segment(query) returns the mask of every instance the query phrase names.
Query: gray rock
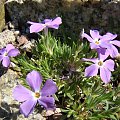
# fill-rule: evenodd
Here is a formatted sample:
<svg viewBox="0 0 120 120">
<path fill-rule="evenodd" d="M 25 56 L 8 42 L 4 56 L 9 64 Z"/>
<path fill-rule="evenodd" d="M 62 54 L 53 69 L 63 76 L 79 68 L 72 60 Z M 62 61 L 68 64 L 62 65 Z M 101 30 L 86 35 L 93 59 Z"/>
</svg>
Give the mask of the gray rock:
<svg viewBox="0 0 120 120">
<path fill-rule="evenodd" d="M 75 33 L 75 34 L 79 35 L 80 31 L 84 28 L 85 28 L 85 31 L 91 29 L 98 29 L 105 33 L 107 31 L 112 32 L 119 33 L 120 25 L 120 11 L 119 13 L 120 7 L 120 1 L 118 0 L 71 0 L 19 0 L 7 0 L 6 5 L 6 7 L 11 18 L 13 23 L 16 27 L 20 27 L 21 30 L 26 31 L 26 28 L 28 28 L 27 21 L 33 21 L 37 22 L 46 18 L 54 18 L 57 16 L 62 16 L 63 21 L 63 25 L 67 34 Z M 63 32 L 59 29 L 59 32 Z"/>
<path fill-rule="evenodd" d="M 6 30 L 0 33 L 0 48 L 6 47 L 5 46 L 9 43 L 14 43 L 16 38 L 15 37 L 14 32 L 9 30 Z"/>
</svg>

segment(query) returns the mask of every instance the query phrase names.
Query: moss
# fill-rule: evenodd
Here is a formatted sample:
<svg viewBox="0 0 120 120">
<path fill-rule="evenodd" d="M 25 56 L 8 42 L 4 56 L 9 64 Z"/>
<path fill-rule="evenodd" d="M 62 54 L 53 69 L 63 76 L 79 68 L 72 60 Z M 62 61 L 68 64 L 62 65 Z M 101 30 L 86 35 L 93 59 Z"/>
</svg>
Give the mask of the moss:
<svg viewBox="0 0 120 120">
<path fill-rule="evenodd" d="M 4 0 L 1 0 L 0 3 L 0 32 L 1 32 L 5 24 L 5 17 L 4 4 Z"/>
</svg>

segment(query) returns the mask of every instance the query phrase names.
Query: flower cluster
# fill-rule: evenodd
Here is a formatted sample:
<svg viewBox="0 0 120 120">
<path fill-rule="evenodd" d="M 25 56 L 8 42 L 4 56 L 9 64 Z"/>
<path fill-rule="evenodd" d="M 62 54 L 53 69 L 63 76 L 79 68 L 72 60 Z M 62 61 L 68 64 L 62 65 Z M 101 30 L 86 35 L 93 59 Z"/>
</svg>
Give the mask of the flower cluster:
<svg viewBox="0 0 120 120">
<path fill-rule="evenodd" d="M 96 50 L 98 54 L 98 58 L 94 58 L 90 59 L 83 58 L 84 61 L 89 61 L 95 63 L 91 65 L 85 69 L 85 76 L 87 77 L 92 76 L 96 76 L 98 74 L 98 70 L 100 70 L 100 76 L 103 82 L 106 83 L 110 82 L 111 72 L 112 71 L 114 71 L 114 66 L 115 64 L 113 60 L 111 59 L 105 60 L 107 59 L 109 55 L 113 58 L 117 57 L 119 54 L 118 50 L 115 46 L 120 47 L 120 41 L 116 40 L 114 40 L 117 36 L 116 34 L 108 33 L 104 34 L 106 35 L 101 36 L 99 33 L 99 31 L 95 30 L 90 30 L 90 35 L 92 36 L 90 36 L 83 32 L 82 34 L 82 38 L 87 38 L 87 39 L 90 43 L 91 50 L 92 49 L 96 49 Z"/>
<path fill-rule="evenodd" d="M 28 117 L 29 114 L 32 113 L 34 108 L 37 103 L 37 102 L 41 105 L 46 109 L 55 109 L 55 101 L 53 96 L 52 95 L 56 93 L 58 88 L 57 87 L 55 82 L 54 82 L 50 79 L 47 80 L 45 84 L 42 88 L 42 90 L 40 87 L 42 83 L 42 77 L 39 72 L 33 70 L 33 71 L 28 74 L 26 79 L 29 86 L 30 86 L 31 90 L 30 90 L 25 87 L 21 85 L 16 86 L 14 90 L 13 91 L 13 95 L 14 99 L 18 100 L 19 102 L 23 102 L 20 106 L 20 112 L 26 117 Z M 58 29 L 60 24 L 62 23 L 62 21 L 60 17 L 58 17 L 53 20 L 49 19 L 45 19 L 42 23 L 29 22 L 27 23 L 31 24 L 30 29 L 30 33 L 37 32 L 44 30 L 46 35 L 47 33 L 48 35 L 48 28 L 51 28 Z M 20 54 L 20 51 L 11 44 L 8 44 L 8 45 L 0 50 L 0 61 L 4 67 L 9 67 L 10 65 L 10 57 L 14 57 Z"/>
<path fill-rule="evenodd" d="M 38 103 L 46 109 L 46 110 L 51 109 L 55 109 L 55 101 L 53 95 L 54 94 L 56 93 L 58 88 L 57 87 L 55 82 L 54 82 L 50 79 L 48 79 L 43 87 L 41 89 L 40 87 L 42 83 L 42 77 L 39 72 L 33 70 L 33 71 L 27 74 L 26 80 L 31 89 L 32 90 L 30 90 L 25 87 L 21 85 L 16 86 L 13 91 L 13 95 L 14 99 L 23 103 L 20 106 L 20 112 L 26 117 L 28 117 L 33 111 L 36 104 Z M 45 35 L 48 35 L 48 28 L 51 28 L 58 29 L 60 24 L 62 23 L 62 21 L 60 17 L 57 17 L 57 18 L 53 20 L 49 19 L 45 19 L 42 23 L 37 23 L 28 21 L 29 24 L 31 24 L 30 29 L 30 33 L 34 33 L 33 32 L 37 33 L 43 30 L 45 31 Z"/>
<path fill-rule="evenodd" d="M 42 78 L 41 74 L 37 71 L 34 70 L 27 74 L 26 78 L 26 82 L 28 87 L 26 87 L 20 84 L 16 86 L 13 90 L 13 98 L 16 100 L 21 103 L 20 106 L 20 112 L 26 117 L 28 117 L 33 111 L 36 104 L 40 104 L 42 106 L 47 110 L 51 109 L 54 110 L 56 106 L 55 107 L 55 103 L 54 94 L 57 92 L 58 88 L 55 82 L 51 79 L 46 80 L 45 84 L 43 86 L 42 82 Z M 85 76 L 88 77 L 94 76 L 98 75 L 99 72 L 100 76 L 100 77 L 105 84 L 109 83 L 110 82 L 111 72 L 115 70 L 114 69 L 115 64 L 112 58 L 116 58 L 119 54 L 117 47 L 120 47 L 120 41 L 116 40 L 114 40 L 117 36 L 116 34 L 108 33 L 107 32 L 104 36 L 100 35 L 98 30 L 90 30 L 90 36 L 83 32 L 82 34 L 82 38 L 86 38 L 90 43 L 90 47 L 91 49 L 95 49 L 97 52 L 98 56 L 97 58 L 93 58 L 87 59 L 89 58 L 85 58 L 81 59 L 84 61 L 88 61 L 94 63 L 85 69 Z M 47 34 L 48 36 L 48 28 L 51 28 L 58 29 L 60 24 L 62 23 L 62 21 L 60 17 L 58 17 L 54 19 L 46 19 L 41 23 L 37 23 L 28 21 L 29 24 L 31 24 L 30 29 L 30 33 L 34 33 L 33 32 L 37 33 L 43 30 L 44 30 L 46 36 Z M 12 44 L 8 44 L 6 47 L 0 50 L 0 61 L 4 67 L 9 67 L 10 63 L 10 57 L 14 57 L 16 56 L 20 53 L 19 50 L 15 48 Z M 74 100 L 73 92 L 71 95 L 69 91 L 67 91 L 68 93 L 64 95 L 68 95 L 68 97 Z M 61 47 L 57 46 L 57 42 L 55 45 L 58 47 L 58 51 L 61 49 L 60 54 L 63 52 Z M 74 86 L 78 85 L 79 83 L 77 82 L 73 82 Z M 66 53 L 72 53 L 71 51 L 73 50 L 71 47 L 70 52 L 69 51 L 69 49 Z M 27 65 L 28 60 L 26 63 L 26 66 L 24 62 L 24 69 Z M 34 68 L 30 68 L 33 69 L 37 67 L 35 66 Z M 80 107 L 83 104 L 81 103 Z M 50 39 L 46 39 L 44 40 L 48 40 Z M 77 49 L 74 50 L 76 52 Z M 111 58 L 107 58 L 110 56 Z M 80 97 L 78 97 L 79 99 L 80 101 Z M 72 54 L 68 55 L 71 56 Z M 53 60 L 56 61 L 57 59 Z M 44 51 L 44 49 L 41 50 Z M 44 60 L 45 59 L 41 60 L 44 61 Z M 76 96 L 77 94 L 74 94 Z M 65 89 L 67 88 L 66 86 Z"/>
</svg>

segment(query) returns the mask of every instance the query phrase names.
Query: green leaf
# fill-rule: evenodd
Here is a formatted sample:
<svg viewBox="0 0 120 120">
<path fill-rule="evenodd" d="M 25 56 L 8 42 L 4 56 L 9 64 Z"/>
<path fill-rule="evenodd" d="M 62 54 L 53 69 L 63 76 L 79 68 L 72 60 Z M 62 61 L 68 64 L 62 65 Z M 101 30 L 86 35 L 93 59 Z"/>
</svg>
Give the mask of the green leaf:
<svg viewBox="0 0 120 120">
<path fill-rule="evenodd" d="M 71 100 L 75 100 L 74 99 L 70 93 L 67 93 L 67 95 Z"/>
</svg>

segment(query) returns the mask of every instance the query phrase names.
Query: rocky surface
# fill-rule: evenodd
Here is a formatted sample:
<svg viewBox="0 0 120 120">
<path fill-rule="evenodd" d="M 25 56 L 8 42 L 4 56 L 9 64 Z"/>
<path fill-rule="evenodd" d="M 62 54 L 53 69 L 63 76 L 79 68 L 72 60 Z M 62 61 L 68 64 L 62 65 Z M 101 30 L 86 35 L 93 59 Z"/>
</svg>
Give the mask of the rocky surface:
<svg viewBox="0 0 120 120">
<path fill-rule="evenodd" d="M 0 0 L 0 32 L 1 32 L 5 25 L 5 15 L 4 4 L 4 0 Z"/>
<path fill-rule="evenodd" d="M 6 47 L 5 46 L 9 43 L 14 43 L 16 39 L 14 32 L 9 30 L 6 30 L 0 33 L 0 48 Z"/>
<path fill-rule="evenodd" d="M 83 28 L 85 28 L 85 31 L 91 29 L 98 29 L 105 33 L 107 31 L 112 32 L 119 33 L 120 25 L 120 11 L 119 13 L 120 7 L 120 0 L 7 0 L 6 4 L 6 8 L 10 17 L 12 21 L 15 26 L 20 28 L 21 30 L 25 32 L 28 27 L 27 23 L 28 19 L 30 21 L 34 21 L 39 22 L 37 21 L 42 20 L 45 18 L 54 18 L 57 16 L 61 16 L 63 20 L 63 25 L 66 30 L 67 34 L 74 33 L 78 35 L 82 29 Z"/>
</svg>

